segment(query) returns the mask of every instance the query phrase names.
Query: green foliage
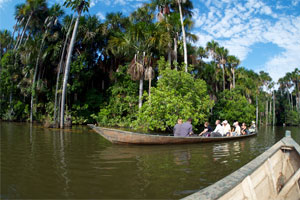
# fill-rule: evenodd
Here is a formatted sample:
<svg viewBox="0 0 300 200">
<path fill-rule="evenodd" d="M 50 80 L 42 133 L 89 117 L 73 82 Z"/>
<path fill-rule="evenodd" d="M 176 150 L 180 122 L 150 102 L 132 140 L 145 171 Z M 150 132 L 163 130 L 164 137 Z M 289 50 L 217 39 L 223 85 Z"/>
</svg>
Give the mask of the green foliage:
<svg viewBox="0 0 300 200">
<path fill-rule="evenodd" d="M 139 115 L 138 120 L 134 123 L 135 127 L 142 127 L 143 129 L 158 130 L 164 131 L 174 126 L 179 118 L 186 120 L 191 117 L 193 120 L 193 125 L 195 126 L 203 123 L 207 120 L 210 108 L 213 106 L 213 102 L 209 98 L 207 92 L 206 83 L 200 79 L 195 79 L 191 74 L 181 71 L 171 70 L 168 66 L 160 66 L 167 64 L 161 60 L 159 63 L 159 69 L 161 69 L 159 73 L 159 79 L 156 87 L 152 88 L 151 97 L 147 97 L 148 101 L 145 102 Z"/>
<path fill-rule="evenodd" d="M 106 126 L 119 126 L 126 127 L 130 126 L 131 122 L 136 118 L 138 99 L 138 94 L 137 96 L 138 88 L 138 84 L 130 79 L 130 76 L 126 73 L 127 69 L 127 66 L 119 66 L 118 72 L 114 74 L 115 83 L 109 88 L 109 96 L 108 105 L 101 107 L 100 112 L 96 115 L 92 115 L 93 119 L 95 119 L 99 125 Z"/>
<path fill-rule="evenodd" d="M 295 126 L 299 126 L 300 122 L 300 113 L 296 111 L 291 110 L 287 112 L 286 120 L 286 124 L 288 125 Z"/>
<path fill-rule="evenodd" d="M 255 120 L 255 106 L 251 104 L 247 101 L 246 97 L 240 94 L 239 90 L 235 90 L 229 91 L 230 90 L 225 90 L 225 91 L 219 94 L 219 99 L 214 108 L 213 107 L 214 113 L 214 119 L 228 120 L 229 122 L 238 121 L 241 123 L 244 122 L 248 124 L 250 124 L 252 120 Z"/>
</svg>

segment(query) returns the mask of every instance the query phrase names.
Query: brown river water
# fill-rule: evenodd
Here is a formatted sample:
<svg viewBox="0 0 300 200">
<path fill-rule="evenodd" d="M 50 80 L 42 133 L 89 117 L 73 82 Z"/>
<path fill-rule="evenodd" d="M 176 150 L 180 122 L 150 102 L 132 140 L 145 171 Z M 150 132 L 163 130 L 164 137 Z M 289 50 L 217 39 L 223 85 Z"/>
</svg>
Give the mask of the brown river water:
<svg viewBox="0 0 300 200">
<path fill-rule="evenodd" d="M 47 129 L 37 125 L 32 125 L 25 123 L 16 123 L 0 122 L 1 150 L 1 182 L 0 199 L 178 199 L 193 193 L 215 182 L 236 170 L 247 163 L 270 147 L 283 137 L 286 130 L 290 130 L 294 140 L 300 144 L 300 127 L 261 127 L 257 136 L 234 141 L 211 143 L 203 143 L 183 145 L 156 145 L 148 146 L 111 144 L 99 135 L 85 126 L 75 126 L 71 130 Z"/>
</svg>

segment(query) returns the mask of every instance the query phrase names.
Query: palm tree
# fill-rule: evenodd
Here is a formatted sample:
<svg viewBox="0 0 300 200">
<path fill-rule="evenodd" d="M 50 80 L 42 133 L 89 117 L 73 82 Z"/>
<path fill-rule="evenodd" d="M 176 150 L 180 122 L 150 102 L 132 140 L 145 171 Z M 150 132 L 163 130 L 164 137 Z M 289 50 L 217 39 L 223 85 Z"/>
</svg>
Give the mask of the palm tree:
<svg viewBox="0 0 300 200">
<path fill-rule="evenodd" d="M 63 15 L 64 12 L 61 9 L 60 5 L 58 4 L 54 4 L 49 11 L 49 16 L 45 19 L 44 24 L 46 31 L 43 35 L 38 54 L 36 61 L 33 79 L 32 83 L 31 96 L 31 103 L 30 120 L 31 124 L 33 120 L 33 115 L 34 97 L 36 84 L 36 80 L 37 76 L 39 62 L 43 47 L 44 47 L 46 37 L 48 36 L 48 33 L 50 29 L 57 25 L 58 21 L 58 18 Z"/>
<path fill-rule="evenodd" d="M 173 3 L 171 4 L 171 8 L 176 11 L 178 11 L 180 15 L 180 19 L 182 32 L 182 36 L 184 52 L 184 62 L 186 66 L 185 65 L 185 70 L 187 73 L 188 61 L 188 56 L 186 39 L 186 35 L 184 21 L 183 17 L 187 18 L 191 18 L 192 16 L 193 3 L 189 0 L 173 0 Z"/>
<path fill-rule="evenodd" d="M 225 66 L 227 62 L 228 50 L 228 49 L 223 48 L 225 47 L 219 47 L 221 48 L 217 48 L 217 53 L 216 51 L 218 58 L 217 58 L 219 66 L 223 65 L 221 66 L 223 66 L 222 69 L 223 85 L 223 91 L 225 91 Z"/>
<path fill-rule="evenodd" d="M 63 48 L 61 52 L 60 60 L 57 72 L 56 85 L 55 94 L 54 111 L 54 115 L 53 120 L 55 125 L 57 121 L 57 107 L 58 101 L 57 96 L 58 98 L 58 92 L 60 79 L 60 75 L 62 71 L 63 60 L 65 55 L 65 52 L 66 48 L 70 33 L 71 33 L 73 22 L 75 18 L 75 15 L 73 14 L 71 21 L 67 29 L 68 30 L 66 36 L 64 40 L 64 43 Z"/>
<path fill-rule="evenodd" d="M 35 14 L 37 11 L 46 10 L 47 10 L 46 0 L 27 0 L 26 1 L 25 5 L 20 7 L 21 8 L 20 11 L 26 18 L 26 16 L 28 17 L 25 25 L 22 31 L 19 41 L 15 46 L 15 49 L 19 48 L 19 47 L 22 43 L 23 38 L 29 24 L 32 18 Z"/>
<path fill-rule="evenodd" d="M 184 58 L 185 68 L 185 72 L 188 72 L 187 67 L 188 69 L 188 63 L 187 50 L 186 37 L 184 25 L 183 20 L 183 16 L 182 12 L 181 3 L 185 3 L 187 1 L 185 0 L 177 0 L 178 6 L 179 8 L 180 18 L 182 30 L 183 43 L 184 51 Z"/>
<path fill-rule="evenodd" d="M 7 30 L 5 30 L 1 31 L 0 29 L 0 61 L 5 52 L 7 52 L 9 48 L 11 39 L 12 38 L 11 33 Z"/>
<path fill-rule="evenodd" d="M 231 73 L 233 78 L 232 79 L 232 83 L 230 85 L 230 89 L 234 89 L 235 87 L 235 70 L 238 66 L 240 64 L 240 60 L 235 56 L 231 55 L 227 57 L 227 61 L 230 68 Z"/>
<path fill-rule="evenodd" d="M 66 64 L 64 75 L 63 84 L 63 88 L 61 102 L 61 108 L 60 127 L 63 128 L 64 128 L 64 118 L 66 91 L 67 87 L 67 83 L 69 75 L 71 59 L 71 57 L 75 41 L 76 35 L 80 17 L 82 12 L 87 11 L 88 11 L 89 5 L 89 0 L 66 0 L 64 4 L 67 8 L 71 7 L 71 9 L 75 11 L 76 10 L 78 14 L 74 27 L 70 44 L 68 51 L 67 59 Z"/>
</svg>

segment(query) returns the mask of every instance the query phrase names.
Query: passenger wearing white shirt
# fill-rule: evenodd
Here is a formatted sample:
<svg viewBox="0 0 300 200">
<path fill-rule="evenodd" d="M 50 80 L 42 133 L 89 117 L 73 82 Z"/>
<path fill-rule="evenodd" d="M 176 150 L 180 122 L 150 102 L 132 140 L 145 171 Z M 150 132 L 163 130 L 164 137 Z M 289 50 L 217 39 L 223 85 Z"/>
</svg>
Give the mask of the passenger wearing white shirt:
<svg viewBox="0 0 300 200">
<path fill-rule="evenodd" d="M 238 121 L 234 123 L 233 126 L 235 126 L 235 130 L 236 131 L 232 132 L 232 136 L 240 136 L 241 134 L 241 129 L 239 125 Z"/>
<path fill-rule="evenodd" d="M 223 127 L 224 135 L 227 135 L 225 136 L 230 135 L 231 129 L 230 125 L 227 120 L 224 120 L 222 123 Z"/>
<path fill-rule="evenodd" d="M 220 123 L 220 120 L 216 120 L 215 124 L 216 126 L 215 130 L 211 133 L 211 136 L 214 137 L 220 137 L 224 135 L 224 131 L 223 128 Z"/>
</svg>

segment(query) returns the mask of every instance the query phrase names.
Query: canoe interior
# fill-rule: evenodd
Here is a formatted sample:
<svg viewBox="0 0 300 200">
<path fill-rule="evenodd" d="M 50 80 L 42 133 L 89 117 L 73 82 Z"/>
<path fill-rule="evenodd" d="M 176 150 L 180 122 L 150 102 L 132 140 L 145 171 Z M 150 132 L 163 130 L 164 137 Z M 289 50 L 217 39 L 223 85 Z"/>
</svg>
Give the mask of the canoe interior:
<svg viewBox="0 0 300 200">
<path fill-rule="evenodd" d="M 276 199 L 300 200 L 300 157 L 298 153 L 292 148 L 283 148 L 278 150 L 275 154 L 265 161 L 258 169 L 248 176 L 239 184 L 230 191 L 221 197 L 220 196 L 220 200 L 224 200 L 233 199 L 237 200 L 252 199 L 263 199 L 267 200 L 272 199 Z"/>
<path fill-rule="evenodd" d="M 210 199 L 229 200 L 300 200 L 300 146 L 289 136 L 285 137 L 259 156 L 231 174 L 210 186 L 184 198 L 185 200 L 198 199 L 206 200 Z"/>
<path fill-rule="evenodd" d="M 87 125 L 106 139 L 113 143 L 122 144 L 177 144 L 187 144 L 191 143 L 212 142 L 223 141 L 227 140 L 231 140 L 250 137 L 256 135 L 256 133 L 248 135 L 228 137 L 200 137 L 196 136 L 192 137 L 180 137 L 168 136 L 148 134 L 137 133 L 115 129 L 98 127 L 94 125 Z"/>
</svg>

